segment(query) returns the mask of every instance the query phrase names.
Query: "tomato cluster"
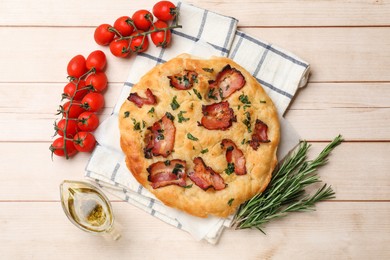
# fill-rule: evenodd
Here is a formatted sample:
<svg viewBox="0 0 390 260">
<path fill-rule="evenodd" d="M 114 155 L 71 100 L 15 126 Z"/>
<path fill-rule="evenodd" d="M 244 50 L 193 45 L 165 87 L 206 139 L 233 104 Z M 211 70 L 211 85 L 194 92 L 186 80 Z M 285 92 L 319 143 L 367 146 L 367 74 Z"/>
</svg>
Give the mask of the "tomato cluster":
<svg viewBox="0 0 390 260">
<path fill-rule="evenodd" d="M 159 1 L 154 5 L 152 10 L 153 14 L 149 11 L 144 9 L 136 11 L 132 16 L 122 16 L 117 19 L 112 26 L 109 24 L 101 24 L 95 29 L 94 38 L 97 44 L 106 46 L 108 45 L 111 52 L 114 56 L 123 58 L 128 56 L 132 53 L 136 53 L 145 52 L 149 46 L 149 34 L 153 43 L 158 47 L 166 48 L 171 42 L 171 29 L 181 27 L 178 23 L 178 10 L 172 2 L 168 1 Z M 158 19 L 154 23 L 154 17 Z M 168 25 L 174 20 L 174 24 Z"/>
<path fill-rule="evenodd" d="M 89 152 L 93 150 L 96 144 L 96 140 L 92 132 L 99 126 L 99 119 L 96 113 L 104 107 L 104 97 L 102 93 L 106 90 L 108 82 L 107 77 L 104 71 L 107 63 L 106 56 L 103 51 L 97 50 L 90 53 L 86 59 L 83 55 L 77 55 L 70 60 L 67 66 L 67 70 L 69 82 L 65 85 L 62 96 L 64 103 L 59 107 L 58 114 L 63 117 L 54 124 L 55 131 L 60 137 L 54 140 L 50 147 L 53 154 L 68 158 L 74 155 L 78 152 Z"/>
</svg>

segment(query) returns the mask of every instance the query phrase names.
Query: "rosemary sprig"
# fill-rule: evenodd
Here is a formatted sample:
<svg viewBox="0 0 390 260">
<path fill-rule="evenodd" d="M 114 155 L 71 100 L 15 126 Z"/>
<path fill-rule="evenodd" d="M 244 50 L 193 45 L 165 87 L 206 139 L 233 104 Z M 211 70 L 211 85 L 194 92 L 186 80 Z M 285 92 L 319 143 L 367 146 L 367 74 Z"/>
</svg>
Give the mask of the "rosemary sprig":
<svg viewBox="0 0 390 260">
<path fill-rule="evenodd" d="M 234 219 L 233 224 L 237 229 L 255 228 L 264 233 L 262 229 L 265 224 L 274 219 L 283 217 L 292 212 L 298 212 L 311 211 L 315 210 L 315 203 L 325 200 L 331 199 L 335 197 L 335 193 L 331 187 L 325 184 L 313 194 L 309 194 L 305 193 L 305 187 L 311 184 L 321 182 L 316 172 L 317 169 L 327 163 L 327 157 L 334 148 L 342 142 L 342 138 L 339 134 L 331 143 L 327 145 L 315 159 L 311 161 L 307 160 L 307 155 L 310 145 L 305 141 L 301 142 L 298 148 L 287 158 L 283 162 L 280 167 L 275 170 L 268 186 L 264 192 L 256 195 L 248 201 L 241 205 Z"/>
</svg>

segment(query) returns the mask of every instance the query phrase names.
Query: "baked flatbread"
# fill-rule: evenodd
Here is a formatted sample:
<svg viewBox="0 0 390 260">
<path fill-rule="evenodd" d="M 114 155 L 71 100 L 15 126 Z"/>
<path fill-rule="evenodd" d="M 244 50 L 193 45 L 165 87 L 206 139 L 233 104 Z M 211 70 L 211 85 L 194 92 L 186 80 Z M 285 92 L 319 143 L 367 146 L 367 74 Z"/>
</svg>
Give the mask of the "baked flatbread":
<svg viewBox="0 0 390 260">
<path fill-rule="evenodd" d="M 242 67 L 228 58 L 218 57 L 207 59 L 195 58 L 185 53 L 173 59 L 155 67 L 142 77 L 138 83 L 132 87 L 129 97 L 122 106 L 119 113 L 120 140 L 122 149 L 126 157 L 127 166 L 137 181 L 165 204 L 199 217 L 215 216 L 226 217 L 235 212 L 238 206 L 266 188 L 277 162 L 276 153 L 280 137 L 279 121 L 275 106 L 258 82 Z"/>
</svg>

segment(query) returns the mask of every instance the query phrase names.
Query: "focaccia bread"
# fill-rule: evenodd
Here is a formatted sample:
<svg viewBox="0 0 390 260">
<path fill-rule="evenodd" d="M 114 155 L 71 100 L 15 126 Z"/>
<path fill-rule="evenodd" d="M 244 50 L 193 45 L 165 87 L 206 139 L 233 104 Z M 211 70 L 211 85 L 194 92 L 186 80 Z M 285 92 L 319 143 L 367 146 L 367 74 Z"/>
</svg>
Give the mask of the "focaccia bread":
<svg viewBox="0 0 390 260">
<path fill-rule="evenodd" d="M 199 217 L 215 216 L 226 217 L 235 212 L 238 206 L 266 188 L 277 162 L 276 153 L 280 138 L 280 132 L 277 111 L 272 101 L 257 81 L 242 67 L 228 58 L 218 57 L 207 59 L 195 58 L 185 53 L 175 58 L 155 67 L 146 74 L 132 88 L 128 98 L 121 107 L 119 114 L 119 126 L 121 135 L 120 144 L 125 155 L 127 166 L 137 181 L 165 204 Z"/>
</svg>

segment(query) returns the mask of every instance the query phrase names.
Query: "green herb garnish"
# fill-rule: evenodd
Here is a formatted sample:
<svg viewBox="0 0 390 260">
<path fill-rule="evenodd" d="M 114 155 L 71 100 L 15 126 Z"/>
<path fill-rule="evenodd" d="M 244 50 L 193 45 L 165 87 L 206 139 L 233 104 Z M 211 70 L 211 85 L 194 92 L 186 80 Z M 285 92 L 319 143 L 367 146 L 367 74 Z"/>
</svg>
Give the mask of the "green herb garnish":
<svg viewBox="0 0 390 260">
<path fill-rule="evenodd" d="M 206 149 L 202 149 L 201 152 L 203 154 L 207 153 L 209 151 L 207 147 Z"/>
<path fill-rule="evenodd" d="M 202 68 L 202 70 L 203 70 L 210 73 L 214 72 L 214 69 L 212 68 Z"/>
<path fill-rule="evenodd" d="M 266 101 L 264 100 L 260 100 L 260 103 L 266 103 Z"/>
<path fill-rule="evenodd" d="M 193 184 L 191 184 L 189 185 L 183 186 L 183 188 L 187 189 L 188 188 L 192 188 Z"/>
<path fill-rule="evenodd" d="M 225 173 L 228 175 L 232 174 L 233 172 L 234 174 L 235 168 L 234 163 L 228 163 L 226 170 L 225 168 Z"/>
<path fill-rule="evenodd" d="M 178 116 L 178 122 L 180 123 L 188 121 L 190 118 L 186 118 L 182 115 L 188 111 L 180 111 L 177 116 Z"/>
<path fill-rule="evenodd" d="M 237 229 L 255 228 L 264 233 L 262 229 L 265 224 L 274 219 L 285 217 L 288 213 L 295 212 L 303 212 L 315 210 L 315 204 L 318 202 L 331 199 L 335 197 L 335 193 L 331 187 L 325 184 L 313 194 L 307 194 L 306 187 L 311 184 L 321 182 L 317 172 L 318 168 L 324 165 L 328 162 L 327 158 L 331 151 L 342 142 L 343 138 L 339 135 L 329 144 L 328 144 L 314 160 L 308 160 L 307 155 L 310 145 L 305 141 L 301 142 L 298 148 L 291 155 L 287 157 L 279 167 L 275 169 L 270 182 L 265 191 L 256 195 L 251 199 L 241 205 L 234 219 L 233 224 Z"/>
<path fill-rule="evenodd" d="M 251 127 L 251 117 L 249 112 L 245 112 L 246 118 L 242 121 L 245 125 L 247 127 L 248 133 L 251 133 L 252 132 Z"/>
<path fill-rule="evenodd" d="M 168 116 L 166 117 L 172 121 L 174 121 L 175 117 L 170 113 L 168 112 L 167 111 L 165 115 Z"/>
<path fill-rule="evenodd" d="M 125 111 L 124 114 L 124 118 L 125 118 L 129 117 L 130 113 L 129 111 Z"/>
<path fill-rule="evenodd" d="M 181 172 L 184 167 L 183 165 L 179 164 L 175 164 L 174 169 L 173 168 L 172 173 L 176 175 L 180 172 Z"/>
<path fill-rule="evenodd" d="M 198 98 L 198 99 L 202 100 L 202 97 L 200 93 L 194 88 L 193 87 L 193 91 Z"/>
<path fill-rule="evenodd" d="M 173 110 L 175 110 L 179 108 L 180 106 L 180 104 L 178 103 L 176 99 L 177 99 L 177 96 L 174 96 L 170 105 Z"/>
<path fill-rule="evenodd" d="M 215 88 L 211 88 L 208 93 L 207 97 L 210 99 L 218 100 L 218 99 L 214 92 L 215 92 Z"/>
<path fill-rule="evenodd" d="M 194 141 L 198 141 L 199 139 L 195 137 L 190 133 L 187 133 L 187 138 Z"/>
<path fill-rule="evenodd" d="M 226 203 L 230 206 L 231 206 L 234 200 L 234 198 L 232 198 Z"/>
<path fill-rule="evenodd" d="M 153 107 L 146 113 L 150 113 L 151 114 L 155 112 L 155 108 Z"/>
<path fill-rule="evenodd" d="M 164 161 L 165 166 L 169 166 L 170 164 L 170 160 L 165 160 L 167 161 Z"/>
</svg>

